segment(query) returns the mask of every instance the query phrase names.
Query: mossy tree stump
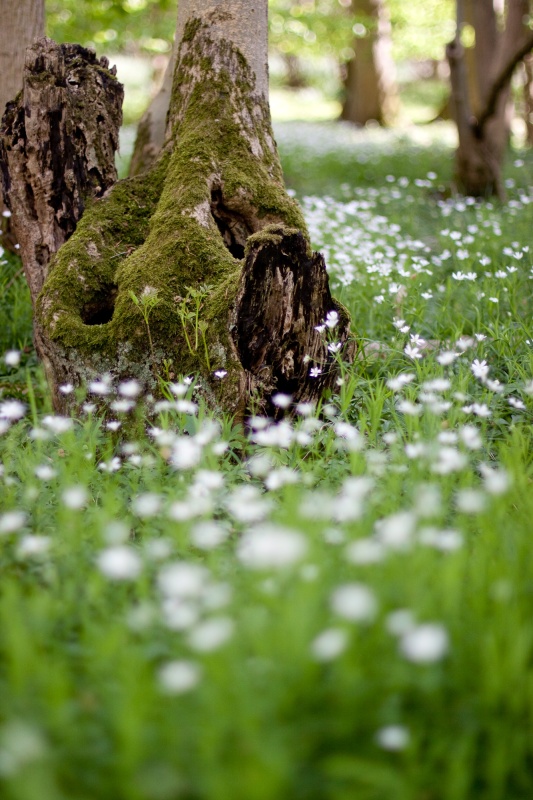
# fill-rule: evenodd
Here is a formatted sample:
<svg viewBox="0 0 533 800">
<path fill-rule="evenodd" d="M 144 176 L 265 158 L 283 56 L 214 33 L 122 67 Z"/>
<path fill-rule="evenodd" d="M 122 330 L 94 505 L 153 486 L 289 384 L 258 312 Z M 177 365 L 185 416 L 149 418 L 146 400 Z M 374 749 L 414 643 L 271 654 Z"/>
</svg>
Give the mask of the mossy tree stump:
<svg viewBox="0 0 533 800">
<path fill-rule="evenodd" d="M 45 108 L 56 91 L 69 94 L 69 47 L 42 40 L 27 59 L 24 94 L 7 112 L 1 137 L 5 193 L 18 225 L 32 230 L 21 250 L 35 308 L 36 345 L 44 362 L 57 409 L 63 410 L 68 399 L 57 388 L 67 382 L 77 385 L 106 372 L 118 380 L 134 377 L 151 390 L 170 361 L 174 374 L 195 374 L 210 404 L 242 414 L 253 397 L 266 407 L 273 392 L 289 391 L 300 401 L 313 400 L 336 378 L 335 359 L 316 326 L 334 309 L 340 317 L 334 336 L 348 355 L 349 320 L 345 311 L 330 295 L 323 257 L 311 252 L 302 212 L 285 191 L 265 94 L 256 89 L 256 76 L 240 49 L 229 39 L 212 35 L 212 22 L 223 26 L 230 3 L 185 23 L 178 52 L 165 146 L 155 165 L 145 174 L 116 183 L 110 173 L 108 145 L 115 142 L 118 120 L 115 104 L 122 89 L 106 65 L 77 47 L 76 101 L 62 104 L 60 115 Z M 43 157 L 27 157 L 28 128 L 37 113 L 40 117 L 43 148 L 65 172 L 63 181 L 55 166 L 50 173 Z M 29 199 L 39 183 L 46 183 L 48 215 L 33 213 Z M 66 156 L 74 138 L 78 143 L 70 160 Z M 322 371 L 318 379 L 308 375 L 314 365 Z M 31 106 L 26 103 L 29 85 L 33 87 Z M 149 317 L 140 312 L 147 301 L 150 305 Z M 59 227 L 61 236 L 50 235 Z"/>
</svg>

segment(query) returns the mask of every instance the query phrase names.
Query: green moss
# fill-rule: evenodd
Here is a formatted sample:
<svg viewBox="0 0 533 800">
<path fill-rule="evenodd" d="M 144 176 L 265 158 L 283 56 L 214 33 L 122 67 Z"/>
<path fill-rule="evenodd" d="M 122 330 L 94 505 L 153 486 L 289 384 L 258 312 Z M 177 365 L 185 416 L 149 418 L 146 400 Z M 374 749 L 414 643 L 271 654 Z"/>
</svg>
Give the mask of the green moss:
<svg viewBox="0 0 533 800">
<path fill-rule="evenodd" d="M 276 237 L 274 226 L 307 231 L 299 206 L 287 195 L 270 125 L 269 106 L 254 94 L 254 77 L 240 53 L 228 42 L 220 44 L 220 59 L 228 63 L 228 70 L 216 71 L 206 53 L 209 47 L 208 30 L 199 20 L 191 20 L 185 32 L 175 77 L 171 109 L 174 147 L 146 174 L 118 183 L 105 199 L 91 203 L 70 241 L 59 251 L 39 301 L 39 313 L 45 328 L 57 345 L 100 372 L 104 368 L 118 374 L 154 375 L 164 359 L 172 359 L 176 373 L 203 373 L 205 387 L 228 408 L 228 394 L 238 400 L 243 376 L 229 329 L 230 312 L 238 289 L 242 265 L 228 250 L 210 210 L 212 184 L 219 186 L 226 209 L 237 207 L 248 216 L 256 232 L 252 237 Z M 190 285 L 211 284 L 214 288 L 202 307 L 201 318 L 207 325 L 208 352 L 212 371 L 222 367 L 229 372 L 223 384 L 211 379 L 202 346 L 193 356 L 188 350 L 178 308 Z M 114 287 L 118 287 L 112 318 L 104 324 L 85 324 L 84 311 Z M 159 299 L 148 321 L 155 352 L 150 351 L 145 323 L 129 292 L 139 297 L 147 287 L 155 287 Z"/>
</svg>

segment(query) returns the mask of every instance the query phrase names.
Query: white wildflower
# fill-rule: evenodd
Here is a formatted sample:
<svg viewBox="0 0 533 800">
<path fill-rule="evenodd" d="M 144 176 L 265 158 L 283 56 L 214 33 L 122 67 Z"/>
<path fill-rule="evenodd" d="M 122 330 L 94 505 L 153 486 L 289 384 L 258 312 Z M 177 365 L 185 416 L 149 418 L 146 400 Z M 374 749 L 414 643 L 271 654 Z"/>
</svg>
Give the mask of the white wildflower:
<svg viewBox="0 0 533 800">
<path fill-rule="evenodd" d="M 348 636 L 345 630 L 338 628 L 330 628 L 325 630 L 316 637 L 311 644 L 311 651 L 315 659 L 321 662 L 325 662 L 334 660 L 343 653 L 347 646 L 348 642 Z"/>
<path fill-rule="evenodd" d="M 52 541 L 50 537 L 42 535 L 36 535 L 28 534 L 20 538 L 17 549 L 17 554 L 20 558 L 33 557 L 38 557 L 44 555 L 50 548 Z"/>
<path fill-rule="evenodd" d="M 168 694 L 182 694 L 195 688 L 200 681 L 201 673 L 200 667 L 197 663 L 187 660 L 176 660 L 165 663 L 159 670 L 158 677 L 162 690 Z"/>
<path fill-rule="evenodd" d="M 373 592 L 364 584 L 354 582 L 339 586 L 331 595 L 331 606 L 334 613 L 350 621 L 359 622 L 371 622 L 377 614 L 378 606 L 376 598 Z"/>
<path fill-rule="evenodd" d="M 18 400 L 7 400 L 0 404 L 0 419 L 10 420 L 11 421 L 16 421 L 24 417 L 26 410 L 26 406 Z"/>
<path fill-rule="evenodd" d="M 161 495 L 153 493 L 144 493 L 133 498 L 131 505 L 133 513 L 142 518 L 148 518 L 156 516 L 161 509 L 162 501 Z"/>
<path fill-rule="evenodd" d="M 0 516 L 0 534 L 9 534 L 17 531 L 25 525 L 26 519 L 26 514 L 22 511 L 16 510 L 6 512 Z"/>
<path fill-rule="evenodd" d="M 378 730 L 376 734 L 376 742 L 382 749 L 395 752 L 403 750 L 408 746 L 410 738 L 408 729 L 400 725 L 389 725 Z"/>
<path fill-rule="evenodd" d="M 4 356 L 4 360 L 6 365 L 12 367 L 17 367 L 20 362 L 21 355 L 20 351 L 16 350 L 8 350 Z"/>
<path fill-rule="evenodd" d="M 234 623 L 229 617 L 214 617 L 200 623 L 190 631 L 188 638 L 188 644 L 191 649 L 201 652 L 211 652 L 217 649 L 226 643 L 232 636 L 234 629 Z"/>
<path fill-rule="evenodd" d="M 139 556 L 134 549 L 126 545 L 115 545 L 101 551 L 97 557 L 97 565 L 104 576 L 112 580 L 133 580 L 138 577 L 142 569 L 142 562 Z"/>
<path fill-rule="evenodd" d="M 197 547 L 204 550 L 210 550 L 220 545 L 228 538 L 229 532 L 228 528 L 224 525 L 218 522 L 210 520 L 198 523 L 193 527 L 190 534 L 192 543 Z"/>
<path fill-rule="evenodd" d="M 274 569 L 288 567 L 301 560 L 307 551 L 307 542 L 304 536 L 299 532 L 279 526 L 270 524 L 263 524 L 246 533 L 239 542 L 237 549 L 237 556 L 244 565 L 252 569 Z"/>
<path fill-rule="evenodd" d="M 177 470 L 186 470 L 191 469 L 198 465 L 201 459 L 202 449 L 198 442 L 195 438 L 188 436 L 179 436 L 174 440 L 170 462 Z"/>
<path fill-rule="evenodd" d="M 439 661 L 446 655 L 449 649 L 449 638 L 446 630 L 440 623 L 426 623 L 417 626 L 407 631 L 402 637 L 400 643 L 400 652 L 406 659 L 414 663 L 423 664 L 427 664 Z"/>
</svg>

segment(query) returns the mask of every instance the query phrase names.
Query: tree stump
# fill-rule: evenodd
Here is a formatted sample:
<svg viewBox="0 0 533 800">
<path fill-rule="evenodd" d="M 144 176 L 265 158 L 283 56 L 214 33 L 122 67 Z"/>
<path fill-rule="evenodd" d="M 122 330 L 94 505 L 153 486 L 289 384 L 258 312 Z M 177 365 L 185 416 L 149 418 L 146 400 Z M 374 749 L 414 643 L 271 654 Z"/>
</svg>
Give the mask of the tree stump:
<svg viewBox="0 0 533 800">
<path fill-rule="evenodd" d="M 228 10 L 218 8 L 186 23 L 178 52 L 165 146 L 155 165 L 145 174 L 116 183 L 110 153 L 116 144 L 121 88 L 106 64 L 79 48 L 43 40 L 28 52 L 23 96 L 7 110 L 1 135 L 1 159 L 6 199 L 12 209 L 35 310 L 36 345 L 43 360 L 57 409 L 64 411 L 69 398 L 58 391 L 62 383 L 82 384 L 105 372 L 117 380 L 135 378 L 152 391 L 170 362 L 175 374 L 197 374 L 197 384 L 210 405 L 243 415 L 252 397 L 267 409 L 272 393 L 287 390 L 299 401 L 313 401 L 336 379 L 336 364 L 322 333 L 315 329 L 329 311 L 337 311 L 339 321 L 334 333 L 342 358 L 351 356 L 348 314 L 330 295 L 323 257 L 311 252 L 302 212 L 285 190 L 266 101 L 242 52 L 229 40 L 211 35 L 211 22 L 224 20 Z M 41 148 L 29 146 L 36 119 L 39 124 Z"/>
</svg>

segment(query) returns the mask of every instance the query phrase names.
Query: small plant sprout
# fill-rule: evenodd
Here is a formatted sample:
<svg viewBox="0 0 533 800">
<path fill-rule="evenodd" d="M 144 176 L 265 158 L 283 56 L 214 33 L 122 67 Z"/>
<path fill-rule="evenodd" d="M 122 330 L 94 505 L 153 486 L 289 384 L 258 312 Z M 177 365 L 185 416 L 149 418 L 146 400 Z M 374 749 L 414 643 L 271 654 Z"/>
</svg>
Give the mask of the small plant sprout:
<svg viewBox="0 0 533 800">
<path fill-rule="evenodd" d="M 130 289 L 129 295 L 133 302 L 142 314 L 147 330 L 153 365 L 155 365 L 155 354 L 149 322 L 150 316 L 153 310 L 160 302 L 159 294 L 156 288 L 146 285 L 139 297 Z"/>
</svg>

